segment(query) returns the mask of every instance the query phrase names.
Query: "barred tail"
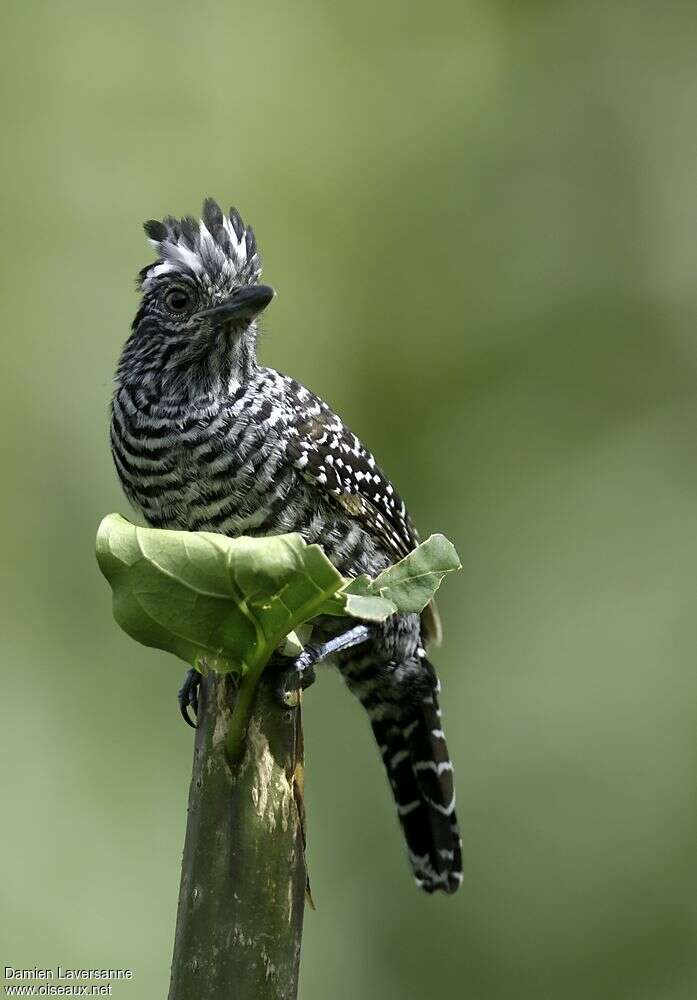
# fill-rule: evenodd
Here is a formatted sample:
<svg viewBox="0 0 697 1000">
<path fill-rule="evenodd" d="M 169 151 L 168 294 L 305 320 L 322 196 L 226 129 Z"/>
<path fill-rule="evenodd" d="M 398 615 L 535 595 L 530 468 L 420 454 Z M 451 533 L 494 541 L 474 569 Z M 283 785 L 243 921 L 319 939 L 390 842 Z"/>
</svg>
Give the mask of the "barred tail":
<svg viewBox="0 0 697 1000">
<path fill-rule="evenodd" d="M 442 729 L 437 697 L 439 687 L 431 664 L 422 659 L 421 663 L 433 677 L 433 688 L 431 693 L 400 709 L 398 722 L 391 710 L 383 711 L 385 704 L 377 701 L 375 690 L 370 693 L 359 683 L 356 673 L 348 681 L 368 711 L 375 736 L 382 755 L 397 805 L 399 818 L 405 835 L 409 858 L 417 885 L 429 893 L 439 890 L 449 893 L 455 892 L 462 882 L 462 847 L 455 811 L 453 771 Z M 364 660 L 363 677 L 366 672 Z"/>
</svg>

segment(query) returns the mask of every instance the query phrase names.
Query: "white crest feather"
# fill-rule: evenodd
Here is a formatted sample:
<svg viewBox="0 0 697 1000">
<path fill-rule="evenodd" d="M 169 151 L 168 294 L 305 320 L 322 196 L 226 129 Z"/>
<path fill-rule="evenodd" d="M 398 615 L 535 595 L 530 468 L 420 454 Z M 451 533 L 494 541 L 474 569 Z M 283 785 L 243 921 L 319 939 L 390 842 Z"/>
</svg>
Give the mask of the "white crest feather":
<svg viewBox="0 0 697 1000">
<path fill-rule="evenodd" d="M 227 214 L 220 213 L 225 239 L 220 244 L 203 219 L 199 221 L 195 240 L 177 235 L 177 226 L 168 226 L 166 219 L 167 236 L 161 239 L 150 238 L 149 242 L 157 251 L 160 259 L 148 269 L 142 281 L 142 288 L 147 291 L 152 280 L 166 274 L 179 271 L 192 273 L 205 279 L 233 281 L 240 275 L 244 281 L 257 280 L 261 274 L 261 262 L 257 251 L 248 256 L 247 229 L 238 237 L 235 226 Z"/>
<path fill-rule="evenodd" d="M 231 222 L 227 215 L 223 215 L 223 226 L 230 240 L 233 251 L 237 257 L 243 257 L 246 261 L 246 243 L 244 237 L 244 232 L 241 240 L 238 240 L 237 235 Z"/>
<path fill-rule="evenodd" d="M 157 248 L 164 259 L 172 263 L 181 265 L 195 272 L 199 272 L 204 268 L 199 254 L 192 250 L 181 241 L 173 242 L 164 240 L 160 242 L 154 240 L 150 240 L 151 244 Z"/>
</svg>

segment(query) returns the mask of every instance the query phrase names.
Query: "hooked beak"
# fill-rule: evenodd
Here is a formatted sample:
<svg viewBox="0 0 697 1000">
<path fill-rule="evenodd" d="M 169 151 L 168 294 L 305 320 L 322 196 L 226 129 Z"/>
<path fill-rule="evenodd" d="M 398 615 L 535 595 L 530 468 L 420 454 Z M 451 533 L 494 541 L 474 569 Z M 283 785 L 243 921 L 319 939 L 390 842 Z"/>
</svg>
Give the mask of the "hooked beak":
<svg viewBox="0 0 697 1000">
<path fill-rule="evenodd" d="M 251 321 L 267 307 L 275 295 L 275 291 L 272 287 L 264 285 L 251 285 L 241 287 L 227 300 L 219 305 L 203 311 L 197 315 L 202 318 L 208 318 L 217 323 L 223 324 L 244 321 Z"/>
</svg>

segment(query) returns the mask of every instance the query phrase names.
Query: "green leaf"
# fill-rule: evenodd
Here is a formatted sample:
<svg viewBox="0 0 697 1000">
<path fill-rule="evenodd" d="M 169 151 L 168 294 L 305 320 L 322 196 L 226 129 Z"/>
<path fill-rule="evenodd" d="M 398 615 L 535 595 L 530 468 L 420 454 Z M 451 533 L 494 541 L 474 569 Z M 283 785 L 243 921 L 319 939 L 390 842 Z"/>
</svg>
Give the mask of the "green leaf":
<svg viewBox="0 0 697 1000">
<path fill-rule="evenodd" d="M 421 612 L 433 598 L 445 574 L 461 569 L 460 560 L 453 544 L 442 534 L 433 534 L 399 562 L 389 567 L 379 574 L 371 583 L 371 591 L 392 602 L 401 612 Z"/>
<path fill-rule="evenodd" d="M 193 533 L 137 527 L 116 514 L 104 518 L 97 535 L 97 558 L 102 572 L 112 586 L 116 621 L 127 633 L 145 645 L 166 649 L 192 665 L 204 662 L 221 673 L 232 670 L 242 673 L 254 662 L 267 658 L 291 630 L 315 615 L 318 608 L 345 582 L 317 545 L 307 545 L 298 534 L 258 538 L 229 539 L 221 535 L 203 532 Z"/>
<path fill-rule="evenodd" d="M 452 543 L 441 534 L 434 534 L 396 564 L 389 567 L 373 579 L 365 575 L 354 578 L 323 605 L 321 612 L 336 615 L 347 615 L 365 620 L 378 622 L 397 612 L 421 612 L 433 598 L 445 574 L 461 568 L 460 560 Z"/>
<path fill-rule="evenodd" d="M 339 616 L 349 616 L 368 621 L 377 622 L 383 621 L 400 609 L 391 601 L 382 597 L 379 593 L 372 590 L 373 582 L 367 575 L 362 575 L 349 581 L 331 598 L 321 607 L 321 613 Z"/>
</svg>

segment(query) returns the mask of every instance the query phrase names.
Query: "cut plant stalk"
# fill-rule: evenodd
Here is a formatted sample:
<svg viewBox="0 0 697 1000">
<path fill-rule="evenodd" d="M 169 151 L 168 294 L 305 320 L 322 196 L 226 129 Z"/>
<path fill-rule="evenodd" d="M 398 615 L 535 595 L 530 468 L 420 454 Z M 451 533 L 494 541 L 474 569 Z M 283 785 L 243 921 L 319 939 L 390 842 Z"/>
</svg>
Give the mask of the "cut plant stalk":
<svg viewBox="0 0 697 1000">
<path fill-rule="evenodd" d="M 261 676 L 249 719 L 244 756 L 231 767 L 224 750 L 235 698 L 234 678 L 210 673 L 202 679 L 198 729 L 196 734 L 169 1000 L 295 1000 L 297 989 L 305 893 L 307 884 L 303 800 L 303 750 L 301 708 L 281 706 L 274 689 L 274 676 Z"/>
</svg>

